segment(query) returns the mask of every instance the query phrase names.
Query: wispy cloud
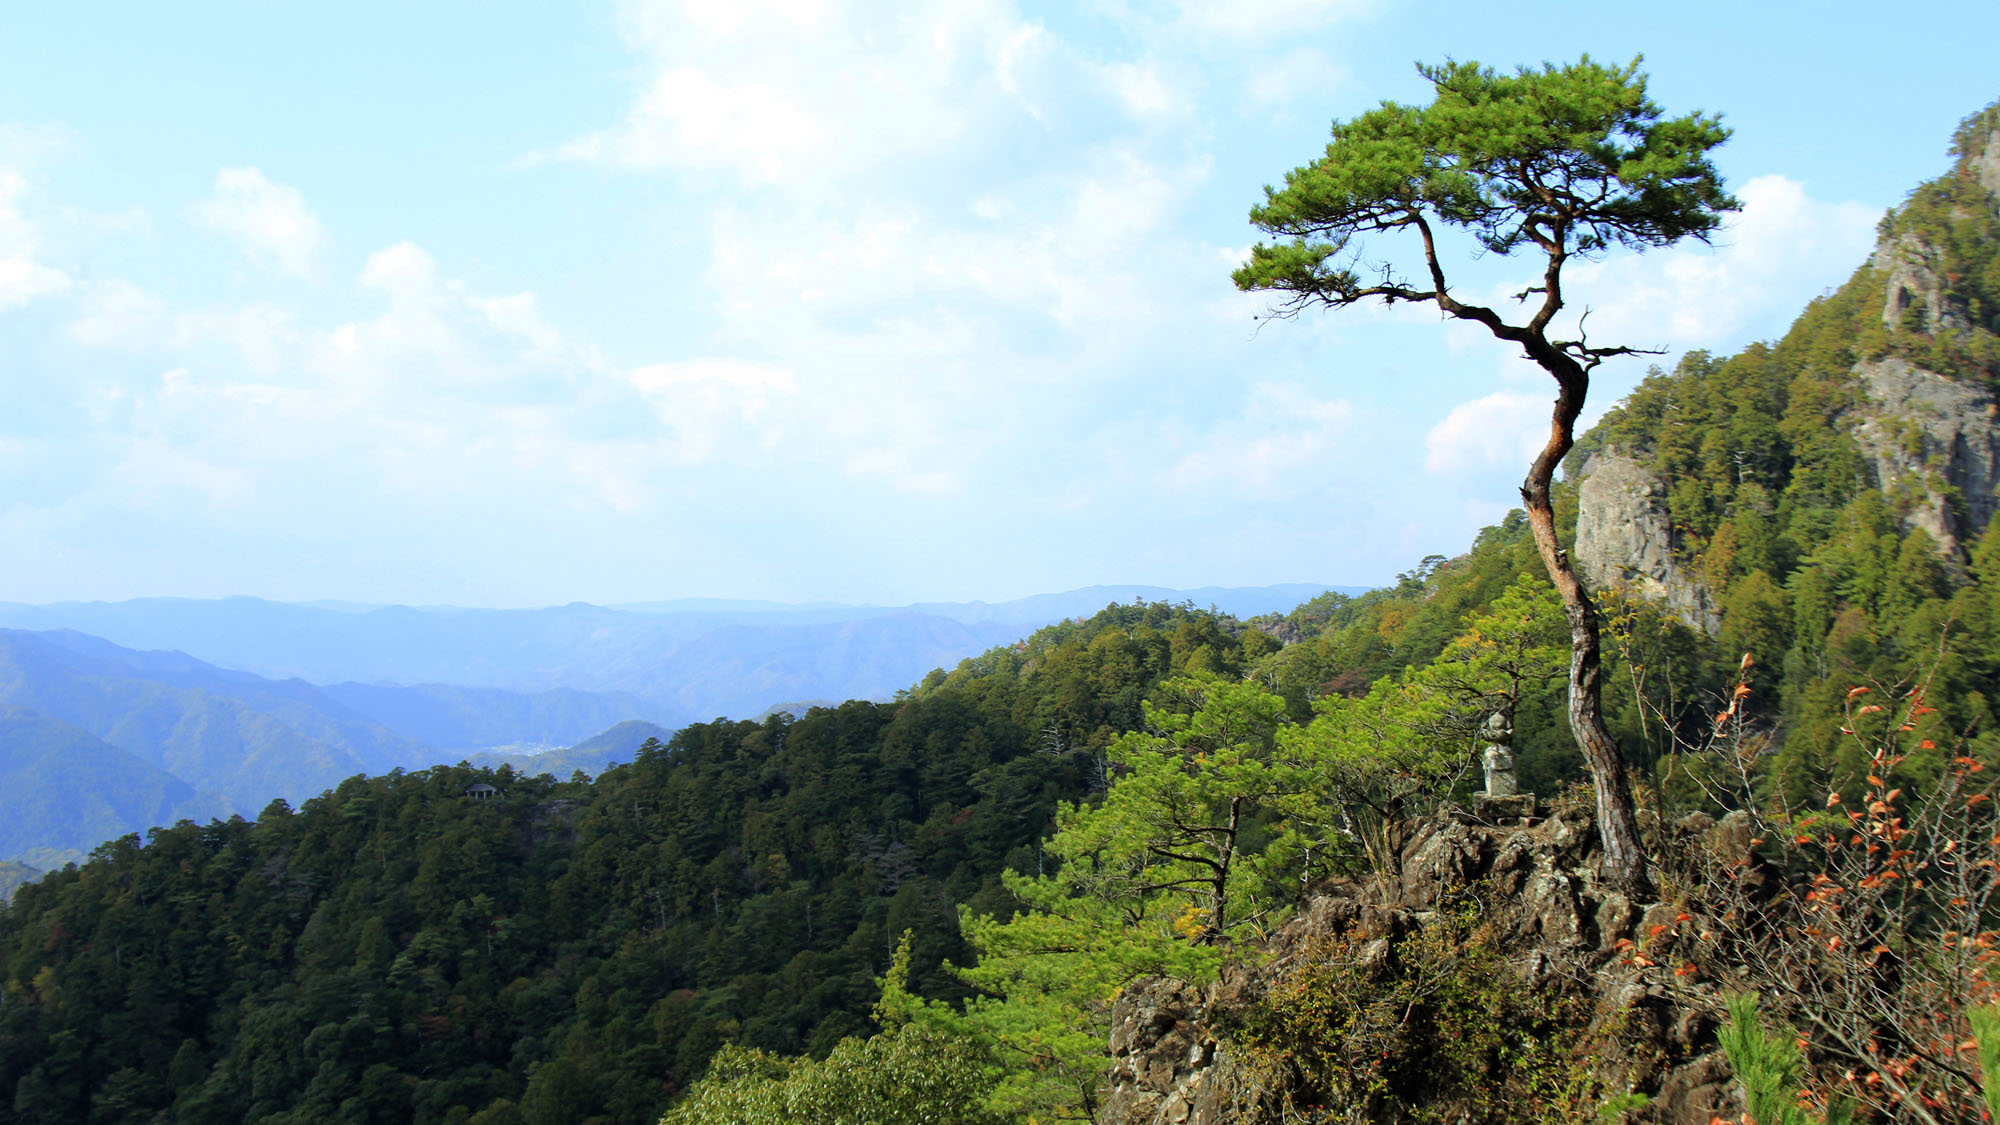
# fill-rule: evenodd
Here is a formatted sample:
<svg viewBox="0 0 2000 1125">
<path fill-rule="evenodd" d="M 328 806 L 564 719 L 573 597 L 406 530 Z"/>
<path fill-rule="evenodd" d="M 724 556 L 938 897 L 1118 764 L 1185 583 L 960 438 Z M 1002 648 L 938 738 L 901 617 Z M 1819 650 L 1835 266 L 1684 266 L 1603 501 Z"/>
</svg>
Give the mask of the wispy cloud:
<svg viewBox="0 0 2000 1125">
<path fill-rule="evenodd" d="M 38 259 L 40 238 L 38 232 L 19 208 L 19 200 L 26 190 L 26 180 L 18 171 L 0 166 L 0 309 L 22 306 L 37 297 L 66 289 L 72 281 L 67 273 Z"/>
<path fill-rule="evenodd" d="M 326 244 L 326 236 L 318 219 L 297 189 L 271 180 L 255 167 L 238 167 L 219 170 L 210 194 L 194 210 L 199 221 L 230 238 L 261 266 L 282 274 L 303 278 L 314 276 Z"/>
<path fill-rule="evenodd" d="M 1454 474 L 1499 468 L 1525 468 L 1545 439 L 1553 395 L 1514 391 L 1498 391 L 1456 406 L 1425 435 L 1425 468 L 1433 474 Z"/>
<path fill-rule="evenodd" d="M 1779 174 L 1754 177 L 1736 190 L 1744 208 L 1727 220 L 1710 245 L 1689 241 L 1672 248 L 1581 263 L 1569 270 L 1570 289 L 1588 297 L 1572 313 L 1590 312 L 1585 324 L 1592 339 L 1677 352 L 1697 348 L 1732 349 L 1748 342 L 1743 336 L 1754 327 L 1779 323 L 1818 294 L 1824 279 L 1842 277 L 1869 254 L 1880 211 L 1863 203 L 1817 200 L 1799 183 Z"/>
</svg>

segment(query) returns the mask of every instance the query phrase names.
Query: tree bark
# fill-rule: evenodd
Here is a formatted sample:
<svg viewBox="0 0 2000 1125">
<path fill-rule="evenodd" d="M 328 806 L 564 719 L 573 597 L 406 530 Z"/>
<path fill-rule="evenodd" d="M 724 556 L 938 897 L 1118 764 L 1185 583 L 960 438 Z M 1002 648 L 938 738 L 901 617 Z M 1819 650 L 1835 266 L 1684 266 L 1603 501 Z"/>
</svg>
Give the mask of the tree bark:
<svg viewBox="0 0 2000 1125">
<path fill-rule="evenodd" d="M 1588 371 L 1545 343 L 1538 349 L 1531 340 L 1528 354 L 1556 377 L 1559 392 L 1553 408 L 1549 439 L 1531 466 L 1521 490 L 1524 507 L 1543 564 L 1564 605 L 1571 633 L 1568 714 L 1573 734 L 1593 778 L 1599 831 L 1604 851 L 1603 873 L 1608 883 L 1637 900 L 1653 891 L 1649 861 L 1640 841 L 1634 804 L 1621 753 L 1602 720 L 1602 674 L 1598 612 L 1558 539 L 1551 497 L 1553 473 L 1573 445 L 1573 429 L 1584 402 L 1588 381 Z"/>
</svg>

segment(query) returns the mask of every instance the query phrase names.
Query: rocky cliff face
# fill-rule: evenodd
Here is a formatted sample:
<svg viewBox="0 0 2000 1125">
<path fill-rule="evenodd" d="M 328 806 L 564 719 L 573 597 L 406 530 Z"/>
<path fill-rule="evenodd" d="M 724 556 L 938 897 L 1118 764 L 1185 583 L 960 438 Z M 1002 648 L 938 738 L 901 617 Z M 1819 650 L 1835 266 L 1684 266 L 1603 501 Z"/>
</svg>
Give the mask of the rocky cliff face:
<svg viewBox="0 0 2000 1125">
<path fill-rule="evenodd" d="M 1506 1098 L 1511 1089 L 1547 1088 L 1547 1074 L 1510 1073 L 1539 1064 L 1504 1051 L 1483 1062 L 1446 1042 L 1432 1045 L 1460 1069 L 1457 1083 L 1422 1059 L 1396 1070 L 1385 1045 L 1382 1071 L 1343 1090 L 1301 1090 L 1298 1070 L 1274 1067 L 1246 1031 L 1263 1005 L 1300 1002 L 1296 982 L 1338 960 L 1344 987 L 1331 994 L 1332 1006 L 1361 1009 L 1392 995 L 1386 1019 L 1401 1021 L 1396 1033 L 1430 1019 L 1422 1005 L 1442 1005 L 1438 940 L 1487 943 L 1499 968 L 1498 994 L 1472 1006 L 1487 1011 L 1563 1012 L 1572 1022 L 1556 1065 L 1584 1103 L 1568 1107 L 1587 1119 L 1623 1095 L 1628 1109 L 1604 1119 L 1667 1125 L 1703 1125 L 1737 1111 L 1727 1066 L 1713 1039 L 1720 1002 L 1653 959 L 1680 916 L 1667 904 L 1634 902 L 1596 882 L 1596 834 L 1587 812 L 1569 810 L 1529 828 L 1485 826 L 1447 815 L 1412 827 L 1400 849 L 1398 871 L 1371 879 L 1323 886 L 1269 943 L 1263 958 L 1229 967 L 1218 984 L 1202 989 L 1171 980 L 1144 981 L 1127 990 L 1116 1004 L 1111 1044 L 1115 1066 L 1098 1125 L 1200 1125 L 1267 1120 L 1400 1121 L 1414 1117 L 1467 1123 L 1529 1120 L 1529 1106 Z M 1728 839 L 1699 817 L 1673 831 L 1675 838 L 1711 848 Z M 1352 1040 L 1381 1032 L 1337 1011 L 1330 1016 Z M 1433 1026 L 1437 1038 L 1464 1040 L 1478 1033 Z M 1453 919 L 1472 917 L 1476 905 L 1477 929 L 1453 929 Z M 1415 1049 L 1406 1037 L 1392 1040 L 1397 1052 Z M 1506 1010 L 1508 992 L 1524 1006 Z"/>
<path fill-rule="evenodd" d="M 1589 587 L 1598 590 L 1622 589 L 1664 604 L 1684 623 L 1713 635 L 1720 626 L 1720 609 L 1713 594 L 1700 579 L 1687 572 L 1675 555 L 1664 481 L 1617 447 L 1607 447 L 1587 460 L 1580 474 L 1578 523 L 1574 550 L 1575 562 Z"/>
<path fill-rule="evenodd" d="M 1940 375 L 1899 358 L 1889 357 L 1858 363 L 1853 372 L 1864 399 L 1842 419 L 1872 468 L 1876 485 L 1891 496 L 1909 529 L 1921 529 L 1936 541 L 1946 559 L 1962 563 L 1971 544 L 2000 509 L 2000 401 L 1990 386 Z M 1666 605 L 1684 624 L 1716 634 L 1721 610 L 1713 592 L 1676 554 L 1666 495 L 1668 482 L 1623 450 L 1608 446 L 1585 461 L 1579 476 L 1579 510 L 1574 555 L 1581 573 L 1592 589 L 1623 589 Z"/>
<path fill-rule="evenodd" d="M 1891 328 L 1903 325 L 1920 332 L 1964 331 L 1972 327 L 1966 300 L 1948 287 L 1941 272 L 1940 252 L 1913 232 L 1902 232 L 1879 243 L 1869 265 L 1887 275 L 1882 318 Z"/>
<path fill-rule="evenodd" d="M 1922 529 L 1937 541 L 1947 558 L 1961 558 L 1969 540 L 1981 531 L 2000 507 L 2000 406 L 1990 388 L 1938 375 L 1897 358 L 1860 363 L 1855 370 L 1870 401 L 1855 412 L 1854 436 L 1873 463 L 1878 485 L 1901 503 L 1906 527 Z"/>
<path fill-rule="evenodd" d="M 1985 189 L 1996 196 L 2000 196 L 2000 127 L 1987 129 L 1982 142 L 1974 137 L 1963 156 Z"/>
<path fill-rule="evenodd" d="M 1955 167 L 1946 177 L 1919 188 L 1906 206 L 1885 220 L 1876 250 L 1854 283 L 1880 284 L 1879 327 L 1856 326 L 1879 357 L 1862 361 L 1851 372 L 1860 400 L 1834 423 L 1859 444 L 1878 486 L 1891 496 L 1909 529 L 1922 529 L 1937 541 L 1947 560 L 1963 564 L 1967 547 L 2000 509 L 2000 406 L 1993 391 L 2000 372 L 1994 365 L 1996 268 L 1991 248 L 2000 231 L 2000 104 L 1969 118 L 1954 141 Z M 1585 579 L 1598 588 L 1623 587 L 1666 604 L 1682 621 L 1713 633 L 1719 622 L 1715 596 L 1677 555 L 1665 497 L 1670 484 L 1651 471 L 1643 451 L 1607 447 L 1582 465 L 1575 558 Z M 1953 378 L 1921 366 L 1925 361 L 1953 373 Z"/>
<path fill-rule="evenodd" d="M 1966 541 L 1985 527 L 2000 504 L 2000 412 L 1991 386 L 1982 381 L 1949 378 L 1895 357 L 1860 362 L 1853 370 L 1867 401 L 1851 414 L 1853 434 L 1873 464 L 1878 485 L 1899 501 L 1908 527 L 1923 529 L 1938 541 L 1948 558 L 1962 558 Z M 1898 229 L 1900 221 L 1887 227 L 1869 265 L 1886 276 L 1882 321 L 1890 331 L 1967 339 L 1984 331 L 1981 319 L 1991 313 L 1967 292 L 1964 260 L 1954 261 L 1952 247 L 1931 242 L 1922 231 L 1935 228 Z M 1950 198 L 1948 220 L 1960 228 L 2000 214 L 2000 118 L 1991 109 L 1971 119 L 1956 140 L 1958 189 Z"/>
</svg>

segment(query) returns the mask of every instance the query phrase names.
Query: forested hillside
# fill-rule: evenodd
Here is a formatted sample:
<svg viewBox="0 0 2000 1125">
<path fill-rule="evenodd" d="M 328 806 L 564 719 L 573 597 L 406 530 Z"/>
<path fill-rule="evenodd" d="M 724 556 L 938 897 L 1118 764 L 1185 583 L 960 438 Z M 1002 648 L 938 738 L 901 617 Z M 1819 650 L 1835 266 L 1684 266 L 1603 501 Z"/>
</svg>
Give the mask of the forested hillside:
<svg viewBox="0 0 2000 1125">
<path fill-rule="evenodd" d="M 453 1111 L 519 1104 L 533 1121 L 649 1121 L 726 1040 L 783 1052 L 822 1050 L 862 1030 L 899 932 L 915 931 L 917 982 L 936 996 L 964 995 L 938 963 L 960 955 L 956 903 L 1003 910 L 1002 869 L 1032 866 L 1059 799 L 1082 797 L 1103 781 L 1098 751 L 1139 720 L 1139 702 L 1164 675 L 1198 669 L 1234 677 L 1275 642 L 1203 612 L 1147 605 L 1118 608 L 994 652 L 892 704 L 855 702 L 793 718 L 694 725 L 589 784 L 454 767 L 351 780 L 294 810 L 276 802 L 256 820 L 181 825 L 107 844 L 86 864 L 23 889 L 0 921 L 7 987 L 0 1009 L 0 1071 L 20 1121 L 131 1120 L 165 1112 L 174 1121 L 374 1120 L 444 1121 Z M 482 782 L 499 791 L 485 800 L 467 792 Z"/>
</svg>

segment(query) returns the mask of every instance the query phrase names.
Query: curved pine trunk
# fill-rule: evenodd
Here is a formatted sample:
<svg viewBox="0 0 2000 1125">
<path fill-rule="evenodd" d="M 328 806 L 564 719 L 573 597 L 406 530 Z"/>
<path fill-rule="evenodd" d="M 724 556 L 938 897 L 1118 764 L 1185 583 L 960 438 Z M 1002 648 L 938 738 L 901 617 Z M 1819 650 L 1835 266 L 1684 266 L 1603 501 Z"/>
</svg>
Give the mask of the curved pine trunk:
<svg viewBox="0 0 2000 1125">
<path fill-rule="evenodd" d="M 1573 735 L 1591 773 L 1596 793 L 1597 821 L 1604 851 L 1603 870 L 1607 882 L 1636 899 L 1652 891 L 1649 860 L 1640 842 L 1634 803 L 1621 754 L 1602 719 L 1602 671 L 1598 612 L 1557 538 L 1550 488 L 1555 469 L 1573 445 L 1573 429 L 1587 390 L 1587 372 L 1571 362 L 1568 371 L 1555 371 L 1559 363 L 1542 362 L 1556 377 L 1560 391 L 1554 405 L 1549 440 L 1536 458 L 1520 491 L 1541 560 L 1563 603 L 1571 634 L 1568 715 Z M 1545 360 L 1531 348 L 1531 358 Z"/>
</svg>

